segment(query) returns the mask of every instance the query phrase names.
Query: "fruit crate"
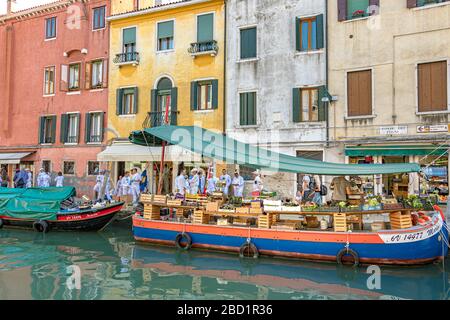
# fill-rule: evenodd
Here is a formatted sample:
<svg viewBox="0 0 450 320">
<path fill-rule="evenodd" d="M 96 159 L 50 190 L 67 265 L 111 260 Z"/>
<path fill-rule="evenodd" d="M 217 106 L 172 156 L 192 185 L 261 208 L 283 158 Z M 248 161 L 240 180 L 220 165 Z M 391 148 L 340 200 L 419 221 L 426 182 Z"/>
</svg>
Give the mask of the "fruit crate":
<svg viewBox="0 0 450 320">
<path fill-rule="evenodd" d="M 196 224 L 208 224 L 211 217 L 202 210 L 196 210 L 193 215 L 193 223 Z"/>
<path fill-rule="evenodd" d="M 249 214 L 250 212 L 250 208 L 248 207 L 239 207 L 235 209 L 235 212 L 238 214 Z"/>
<path fill-rule="evenodd" d="M 153 201 L 153 195 L 151 194 L 141 194 L 140 197 L 140 201 L 144 203 L 148 202 L 148 203 Z"/>
<path fill-rule="evenodd" d="M 260 215 L 258 218 L 258 228 L 270 229 L 273 223 L 273 221 L 270 215 Z"/>
<path fill-rule="evenodd" d="M 182 204 L 182 200 L 167 200 L 167 205 L 170 206 L 181 206 Z"/>
<path fill-rule="evenodd" d="M 153 198 L 153 203 L 155 203 L 165 205 L 167 204 L 167 196 L 165 195 L 154 195 Z"/>
<path fill-rule="evenodd" d="M 334 231 L 337 232 L 346 232 L 347 230 L 347 223 L 346 214 L 344 213 L 336 213 L 332 216 L 334 216 Z"/>
<path fill-rule="evenodd" d="M 410 212 L 402 212 L 398 211 L 400 212 L 394 212 L 390 214 L 390 220 L 391 228 L 394 229 L 404 229 L 411 228 L 412 226 L 412 217 Z"/>
</svg>

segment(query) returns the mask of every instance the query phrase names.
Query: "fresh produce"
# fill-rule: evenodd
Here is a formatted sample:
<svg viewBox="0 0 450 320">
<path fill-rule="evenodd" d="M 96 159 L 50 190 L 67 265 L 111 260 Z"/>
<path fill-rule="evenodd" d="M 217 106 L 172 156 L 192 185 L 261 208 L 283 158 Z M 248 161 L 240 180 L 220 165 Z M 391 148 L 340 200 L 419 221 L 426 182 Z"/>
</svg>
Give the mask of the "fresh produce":
<svg viewBox="0 0 450 320">
<path fill-rule="evenodd" d="M 347 205 L 347 203 L 343 201 L 342 201 L 338 203 L 338 206 L 341 208 L 345 208 Z"/>
</svg>

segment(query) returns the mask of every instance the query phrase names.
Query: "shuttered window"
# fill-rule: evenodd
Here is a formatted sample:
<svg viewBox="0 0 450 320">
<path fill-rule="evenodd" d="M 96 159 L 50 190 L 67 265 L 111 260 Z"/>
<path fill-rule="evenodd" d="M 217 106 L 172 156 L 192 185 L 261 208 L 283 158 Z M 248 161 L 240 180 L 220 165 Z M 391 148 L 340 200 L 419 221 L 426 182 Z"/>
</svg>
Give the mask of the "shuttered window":
<svg viewBox="0 0 450 320">
<path fill-rule="evenodd" d="M 214 21 L 214 14 L 210 13 L 212 14 L 199 15 L 197 18 L 197 42 L 208 42 L 214 40 L 213 37 L 214 37 L 213 33 Z"/>
<path fill-rule="evenodd" d="M 93 29 L 95 30 L 105 28 L 105 11 L 106 7 L 104 6 L 96 8 L 93 9 Z"/>
<path fill-rule="evenodd" d="M 296 23 L 296 36 L 297 38 L 296 43 L 296 47 L 297 51 L 308 51 L 320 49 L 324 47 L 324 42 L 323 15 L 318 15 L 320 16 L 305 18 L 297 18 Z"/>
<path fill-rule="evenodd" d="M 351 72 L 347 73 L 347 94 L 348 112 L 348 116 L 365 116 L 372 115 L 372 70 L 365 70 L 361 71 Z"/>
<path fill-rule="evenodd" d="M 174 21 L 167 21 L 165 22 L 161 22 L 157 24 L 158 42 L 158 51 L 170 50 L 174 48 Z"/>
<path fill-rule="evenodd" d="M 103 126 L 104 118 L 104 113 L 102 112 L 93 112 L 86 114 L 85 137 L 85 142 L 88 143 L 101 143 L 103 140 L 104 130 Z"/>
<path fill-rule="evenodd" d="M 240 54 L 241 59 L 245 59 L 256 58 L 257 56 L 257 31 L 256 27 L 252 27 L 254 28 L 241 29 L 240 32 L 240 42 L 241 56 Z"/>
<path fill-rule="evenodd" d="M 444 111 L 448 110 L 447 74 L 447 61 L 439 61 L 441 62 L 426 63 L 418 65 L 418 104 L 419 102 L 418 111 L 421 112 L 425 112 Z"/>
<path fill-rule="evenodd" d="M 116 115 L 125 115 L 136 114 L 138 109 L 138 87 L 132 88 L 124 88 L 116 90 Z"/>
<path fill-rule="evenodd" d="M 42 116 L 41 118 L 40 116 L 39 138 L 39 143 L 42 144 L 51 144 L 55 143 L 56 131 L 56 116 Z"/>
<path fill-rule="evenodd" d="M 248 92 L 244 93 L 240 93 L 240 125 L 243 126 L 252 125 L 256 125 L 257 123 L 256 110 L 256 92 Z"/>
<path fill-rule="evenodd" d="M 56 38 L 56 17 L 53 17 L 46 19 L 46 39 L 51 39 Z"/>
<path fill-rule="evenodd" d="M 191 110 L 199 110 L 218 109 L 218 80 L 208 80 L 206 81 L 195 81 L 191 83 Z"/>
<path fill-rule="evenodd" d="M 50 66 L 52 67 L 46 67 L 44 70 L 44 95 L 50 95 L 55 93 L 55 66 Z"/>
<path fill-rule="evenodd" d="M 337 0 L 338 12 L 338 21 L 343 21 L 377 14 L 379 13 L 380 1 L 378 0 Z"/>
</svg>

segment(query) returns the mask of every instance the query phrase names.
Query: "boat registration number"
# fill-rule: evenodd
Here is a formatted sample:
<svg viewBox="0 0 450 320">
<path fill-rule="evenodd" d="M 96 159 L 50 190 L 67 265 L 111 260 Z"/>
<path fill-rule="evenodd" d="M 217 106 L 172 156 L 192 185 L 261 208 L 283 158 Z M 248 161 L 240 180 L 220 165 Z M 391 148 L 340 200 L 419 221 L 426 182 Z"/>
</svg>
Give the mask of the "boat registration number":
<svg viewBox="0 0 450 320">
<path fill-rule="evenodd" d="M 440 231 L 442 227 L 442 220 L 439 219 L 434 226 L 422 231 L 417 232 L 413 232 L 393 234 L 379 234 L 384 243 L 388 244 L 389 243 L 403 243 L 414 242 L 424 240 L 432 237 Z"/>
</svg>

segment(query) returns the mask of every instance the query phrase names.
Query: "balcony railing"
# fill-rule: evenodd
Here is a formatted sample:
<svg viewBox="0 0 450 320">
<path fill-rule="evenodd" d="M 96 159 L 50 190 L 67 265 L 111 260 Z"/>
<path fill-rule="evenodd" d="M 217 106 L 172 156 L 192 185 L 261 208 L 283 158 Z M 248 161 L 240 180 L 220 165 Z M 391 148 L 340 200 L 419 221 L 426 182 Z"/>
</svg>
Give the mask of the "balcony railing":
<svg viewBox="0 0 450 320">
<path fill-rule="evenodd" d="M 114 61 L 115 64 L 120 65 L 132 64 L 135 65 L 139 64 L 139 53 L 137 52 L 130 52 L 128 53 L 124 53 L 116 54 L 116 56 L 113 61 Z"/>
<path fill-rule="evenodd" d="M 68 136 L 67 139 L 66 143 L 77 143 L 78 141 L 78 137 L 76 136 Z"/>
<path fill-rule="evenodd" d="M 191 47 L 187 51 L 193 56 L 203 55 L 207 55 L 216 56 L 218 52 L 219 48 L 217 44 L 217 41 L 213 40 L 212 41 L 202 42 L 191 43 Z"/>
<path fill-rule="evenodd" d="M 94 143 L 98 143 L 102 142 L 102 136 L 100 135 L 91 135 L 89 138 L 89 142 Z"/>
<path fill-rule="evenodd" d="M 165 124 L 165 112 L 148 112 L 148 114 L 143 124 L 144 129 L 145 128 L 151 128 L 161 126 Z M 171 125 L 177 125 L 177 117 L 178 113 L 177 111 L 173 111 L 168 113 L 168 123 Z"/>
</svg>

